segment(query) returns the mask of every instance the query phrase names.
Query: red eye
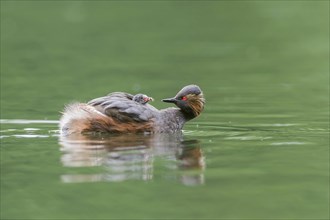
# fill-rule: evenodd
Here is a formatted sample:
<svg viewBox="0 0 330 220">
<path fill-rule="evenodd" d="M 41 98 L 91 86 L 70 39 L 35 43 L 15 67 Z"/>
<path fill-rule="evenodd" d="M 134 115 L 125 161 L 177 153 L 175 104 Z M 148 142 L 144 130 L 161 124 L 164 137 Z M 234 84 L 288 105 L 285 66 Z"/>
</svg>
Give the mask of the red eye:
<svg viewBox="0 0 330 220">
<path fill-rule="evenodd" d="M 186 101 L 187 99 L 186 95 L 185 97 L 184 95 L 182 98 L 183 101 Z"/>
</svg>

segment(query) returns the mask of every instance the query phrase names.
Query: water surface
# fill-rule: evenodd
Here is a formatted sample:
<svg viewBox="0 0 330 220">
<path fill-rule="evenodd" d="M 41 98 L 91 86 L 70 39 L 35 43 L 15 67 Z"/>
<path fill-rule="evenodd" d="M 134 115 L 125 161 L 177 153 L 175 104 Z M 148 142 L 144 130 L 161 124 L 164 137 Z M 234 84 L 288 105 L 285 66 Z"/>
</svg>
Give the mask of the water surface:
<svg viewBox="0 0 330 220">
<path fill-rule="evenodd" d="M 194 2 L 150 1 L 129 2 L 97 1 L 41 2 L 1 1 L 1 12 L 1 215 L 3 219 L 52 219 L 184 218 L 321 219 L 329 219 L 329 3 L 325 1 L 274 1 L 270 2 L 260 1 L 236 2 L 220 1 Z M 171 105 L 159 101 L 172 96 L 183 86 L 192 83 L 197 84 L 203 89 L 207 102 L 205 109 L 201 116 L 186 124 L 182 133 L 146 135 L 107 135 L 60 137 L 58 122 L 63 106 L 73 101 L 87 101 L 114 91 L 148 94 L 157 100 L 152 105 L 162 109 Z"/>
</svg>

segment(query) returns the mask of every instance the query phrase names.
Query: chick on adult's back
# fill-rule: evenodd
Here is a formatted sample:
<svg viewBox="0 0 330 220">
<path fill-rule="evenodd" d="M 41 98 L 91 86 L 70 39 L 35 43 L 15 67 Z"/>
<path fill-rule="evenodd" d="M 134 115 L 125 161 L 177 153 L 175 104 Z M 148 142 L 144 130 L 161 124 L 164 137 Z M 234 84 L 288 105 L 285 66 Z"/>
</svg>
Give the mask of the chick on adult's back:
<svg viewBox="0 0 330 220">
<path fill-rule="evenodd" d="M 204 108 L 205 100 L 201 89 L 195 85 L 189 85 L 180 90 L 174 98 L 161 100 L 165 102 L 173 103 L 179 108 L 168 108 L 160 110 L 147 103 L 134 101 L 135 99 L 133 95 L 122 92 L 117 92 L 111 93 L 106 96 L 94 99 L 86 103 L 74 103 L 66 106 L 60 121 L 60 129 L 62 134 L 83 133 L 95 132 L 118 133 L 157 132 L 173 132 L 180 131 L 185 123 L 201 114 Z"/>
</svg>

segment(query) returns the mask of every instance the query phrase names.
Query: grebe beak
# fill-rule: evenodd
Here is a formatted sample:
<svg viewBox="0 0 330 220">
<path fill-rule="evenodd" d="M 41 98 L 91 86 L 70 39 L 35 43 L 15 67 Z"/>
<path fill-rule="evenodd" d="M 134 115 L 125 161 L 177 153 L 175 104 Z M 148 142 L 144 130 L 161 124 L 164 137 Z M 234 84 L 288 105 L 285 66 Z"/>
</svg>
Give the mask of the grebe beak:
<svg viewBox="0 0 330 220">
<path fill-rule="evenodd" d="M 155 100 L 151 97 L 146 97 L 142 99 L 146 102 L 153 101 Z"/>
<path fill-rule="evenodd" d="M 161 100 L 164 102 L 171 103 L 175 103 L 178 101 L 174 98 L 167 98 L 169 99 L 165 99 Z"/>
</svg>

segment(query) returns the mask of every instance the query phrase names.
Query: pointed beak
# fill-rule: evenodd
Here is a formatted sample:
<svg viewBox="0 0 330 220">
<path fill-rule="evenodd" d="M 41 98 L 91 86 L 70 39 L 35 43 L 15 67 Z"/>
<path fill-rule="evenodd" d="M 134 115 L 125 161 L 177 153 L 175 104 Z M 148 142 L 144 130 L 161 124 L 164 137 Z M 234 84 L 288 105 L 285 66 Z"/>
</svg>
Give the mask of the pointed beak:
<svg viewBox="0 0 330 220">
<path fill-rule="evenodd" d="M 144 97 L 143 100 L 146 102 L 153 101 L 155 100 L 151 97 Z"/>
<path fill-rule="evenodd" d="M 171 103 L 175 103 L 178 101 L 174 98 L 167 98 L 169 99 L 165 99 L 161 100 L 164 102 Z"/>
</svg>

